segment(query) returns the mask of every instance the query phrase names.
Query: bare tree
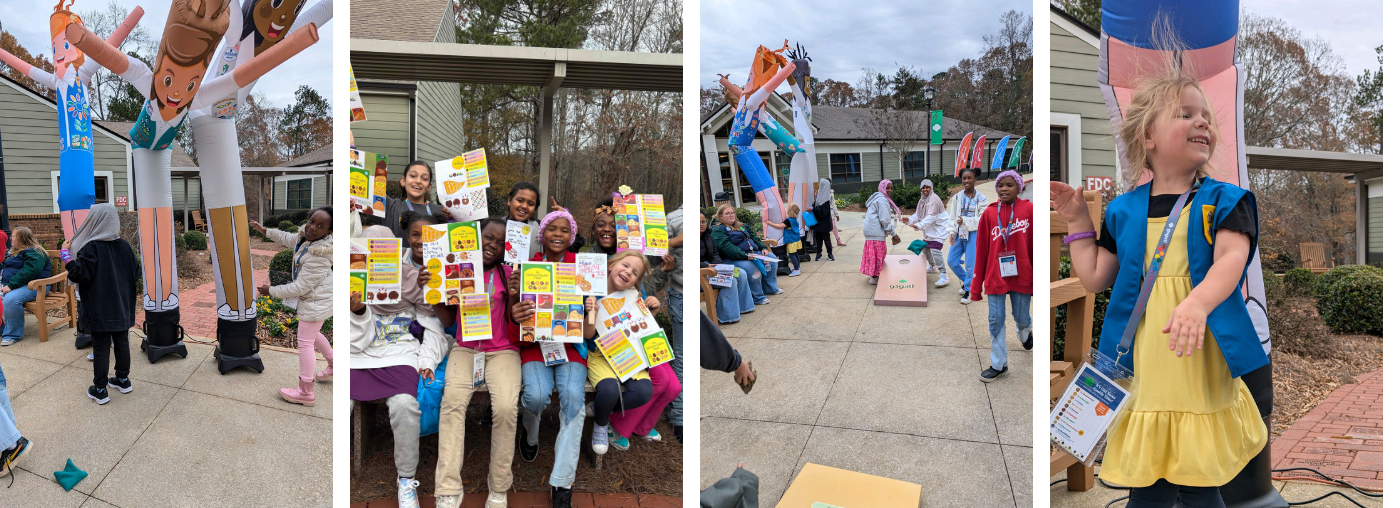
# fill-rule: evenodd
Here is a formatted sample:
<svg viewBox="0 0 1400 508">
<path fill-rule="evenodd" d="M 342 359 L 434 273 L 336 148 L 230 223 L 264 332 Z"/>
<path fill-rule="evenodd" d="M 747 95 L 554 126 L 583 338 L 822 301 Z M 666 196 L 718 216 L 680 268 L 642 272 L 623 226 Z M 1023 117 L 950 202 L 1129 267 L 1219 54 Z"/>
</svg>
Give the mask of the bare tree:
<svg viewBox="0 0 1400 508">
<path fill-rule="evenodd" d="M 898 181 L 904 179 L 903 161 L 910 152 L 923 152 L 927 139 L 926 115 L 922 112 L 903 111 L 890 108 L 873 108 L 868 110 L 869 114 L 857 120 L 857 124 L 861 129 L 874 134 L 882 141 L 883 151 L 895 160 L 899 171 Z M 888 178 L 881 167 L 881 178 Z"/>
<path fill-rule="evenodd" d="M 108 108 L 109 97 L 117 93 L 125 83 L 122 79 L 105 68 L 99 68 L 92 78 L 89 88 L 91 109 L 95 119 L 109 119 Z M 84 25 L 104 40 L 130 15 L 130 10 L 115 1 L 111 0 L 104 10 L 90 10 L 80 14 Z M 137 24 L 118 48 L 123 53 L 134 52 L 149 61 L 154 58 L 156 41 L 152 37 L 145 24 Z"/>
</svg>

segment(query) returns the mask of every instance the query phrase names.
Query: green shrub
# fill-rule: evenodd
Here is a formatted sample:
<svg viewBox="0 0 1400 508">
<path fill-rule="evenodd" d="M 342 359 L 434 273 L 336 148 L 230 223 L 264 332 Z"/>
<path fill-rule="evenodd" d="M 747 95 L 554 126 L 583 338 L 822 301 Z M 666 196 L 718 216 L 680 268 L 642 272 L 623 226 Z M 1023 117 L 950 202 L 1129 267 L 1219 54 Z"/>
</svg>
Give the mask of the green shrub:
<svg viewBox="0 0 1400 508">
<path fill-rule="evenodd" d="M 296 233 L 298 230 L 298 226 L 290 220 L 284 220 L 279 222 L 277 228 L 282 231 L 290 233 Z"/>
<path fill-rule="evenodd" d="M 1063 361 L 1064 353 L 1067 317 L 1067 306 L 1062 305 L 1054 309 L 1056 316 L 1055 327 L 1053 331 L 1052 360 Z M 1096 295 L 1095 301 L 1091 348 L 1097 348 L 1099 338 L 1102 333 L 1103 322 L 1112 290 L 1111 288 Z M 1060 261 L 1059 270 L 1060 280 L 1070 276 L 1071 262 L 1069 257 L 1063 255 Z"/>
<path fill-rule="evenodd" d="M 1365 265 L 1344 265 L 1336 268 L 1318 277 L 1314 289 L 1317 300 L 1317 309 L 1324 321 L 1334 332 L 1380 334 L 1383 327 L 1383 273 L 1381 269 Z"/>
<path fill-rule="evenodd" d="M 324 322 L 320 330 L 323 335 L 331 334 L 334 328 L 333 323 L 333 318 L 327 318 Z"/>
<path fill-rule="evenodd" d="M 289 212 L 279 215 L 270 216 L 266 222 L 262 223 L 266 225 L 280 225 L 284 221 L 292 222 L 295 225 L 304 224 L 307 220 L 311 210 L 299 210 Z"/>
<path fill-rule="evenodd" d="M 251 238 L 259 238 L 265 241 L 270 241 L 270 239 L 264 234 L 255 229 L 250 223 L 248 233 Z"/>
<path fill-rule="evenodd" d="M 1285 272 L 1282 282 L 1290 286 L 1290 289 L 1301 294 L 1310 295 L 1312 294 L 1317 281 L 1317 276 L 1310 269 L 1300 267 L 1293 268 Z"/>
<path fill-rule="evenodd" d="M 853 204 L 864 205 L 868 200 L 870 195 L 877 191 L 877 183 L 866 183 L 861 186 L 859 191 L 854 194 L 855 200 Z"/>
<path fill-rule="evenodd" d="M 269 265 L 269 283 L 274 286 L 288 284 L 291 280 L 293 249 L 284 249 L 273 256 Z"/>
<path fill-rule="evenodd" d="M 186 247 L 191 250 L 207 250 L 207 239 L 203 232 L 197 231 L 187 231 L 183 236 Z"/>
<path fill-rule="evenodd" d="M 184 251 L 187 247 L 186 239 L 184 235 L 174 235 L 174 243 L 177 251 Z"/>
<path fill-rule="evenodd" d="M 717 207 L 712 206 L 708 207 L 701 207 L 702 214 L 708 219 L 712 219 L 717 210 Z"/>
<path fill-rule="evenodd" d="M 273 316 L 269 316 L 262 319 L 260 323 L 268 329 L 268 335 L 271 337 L 282 337 L 286 331 L 286 327 Z"/>
</svg>

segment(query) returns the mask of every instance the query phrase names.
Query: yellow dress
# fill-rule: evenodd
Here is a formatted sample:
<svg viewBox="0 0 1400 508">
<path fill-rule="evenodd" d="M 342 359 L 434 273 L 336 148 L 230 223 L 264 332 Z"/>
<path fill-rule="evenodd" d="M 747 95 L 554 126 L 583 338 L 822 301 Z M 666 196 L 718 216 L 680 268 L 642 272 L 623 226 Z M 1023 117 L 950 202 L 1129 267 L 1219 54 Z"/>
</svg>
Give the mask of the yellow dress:
<svg viewBox="0 0 1400 508">
<path fill-rule="evenodd" d="M 1184 216 L 1176 229 L 1137 330 L 1132 353 L 1136 390 L 1124 412 L 1109 431 L 1100 477 L 1110 483 L 1132 487 L 1146 487 L 1163 478 L 1177 485 L 1201 487 L 1221 486 L 1231 480 L 1267 443 L 1268 431 L 1245 383 L 1232 377 L 1224 357 L 1211 332 L 1206 333 L 1203 349 L 1179 358 L 1168 347 L 1170 336 L 1161 332 L 1176 306 L 1187 297 L 1192 288 L 1187 259 L 1188 218 Z M 1149 218 L 1144 266 L 1148 266 L 1165 224 L 1166 218 Z"/>
</svg>

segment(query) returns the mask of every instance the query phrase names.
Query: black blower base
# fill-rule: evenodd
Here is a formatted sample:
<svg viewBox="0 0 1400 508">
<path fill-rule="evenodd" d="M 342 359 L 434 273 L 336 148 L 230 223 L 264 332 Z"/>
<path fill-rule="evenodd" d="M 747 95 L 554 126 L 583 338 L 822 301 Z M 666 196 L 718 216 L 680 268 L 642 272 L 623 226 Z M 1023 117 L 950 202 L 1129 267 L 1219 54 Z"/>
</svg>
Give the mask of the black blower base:
<svg viewBox="0 0 1400 508">
<path fill-rule="evenodd" d="M 188 353 L 182 339 L 184 335 L 183 328 L 178 324 L 179 318 L 178 309 L 164 312 L 147 312 L 145 321 L 142 325 L 142 330 L 146 335 L 142 342 L 141 348 L 146 354 L 150 363 L 154 363 L 161 358 L 167 355 L 174 354 L 182 358 L 187 357 Z"/>
<path fill-rule="evenodd" d="M 217 323 L 217 337 L 219 344 L 216 348 L 215 353 L 220 374 L 224 375 L 236 368 L 245 367 L 260 374 L 265 368 L 259 355 L 260 345 L 256 336 L 256 328 L 257 324 L 256 320 L 242 321 L 231 321 L 220 319 Z"/>
</svg>

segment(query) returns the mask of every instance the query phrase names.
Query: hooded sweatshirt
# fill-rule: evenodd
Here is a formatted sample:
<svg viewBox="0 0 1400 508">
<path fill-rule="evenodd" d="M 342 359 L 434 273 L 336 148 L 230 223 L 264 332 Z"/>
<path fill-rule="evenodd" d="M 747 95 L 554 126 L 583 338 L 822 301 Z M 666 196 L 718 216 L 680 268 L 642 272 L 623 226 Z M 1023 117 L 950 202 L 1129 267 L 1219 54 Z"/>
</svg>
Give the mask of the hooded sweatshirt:
<svg viewBox="0 0 1400 508">
<path fill-rule="evenodd" d="M 1032 205 L 1028 200 L 1017 199 L 1011 204 L 998 203 L 988 207 L 979 222 L 976 248 L 977 258 L 972 282 L 970 300 L 979 301 L 982 294 L 996 295 L 1014 292 L 1029 294 L 1033 292 L 1033 282 L 1031 261 L 1032 251 Z M 999 264 L 999 253 L 1015 252 L 1017 276 L 1002 278 Z M 1007 234 L 1002 233 L 1002 224 L 1007 228 Z"/>
<path fill-rule="evenodd" d="M 892 208 L 886 195 L 880 192 L 875 192 L 870 195 L 865 204 L 867 209 L 862 228 L 866 241 L 885 241 L 887 237 L 895 235 L 896 225 Z"/>
<path fill-rule="evenodd" d="M 363 314 L 349 313 L 349 357 L 348 364 L 351 369 L 369 369 L 403 365 L 412 367 L 416 370 L 433 369 L 440 363 L 450 347 L 450 340 L 444 336 L 441 324 L 429 305 L 425 303 L 420 295 L 415 295 L 411 301 L 389 306 L 369 304 Z M 411 261 L 412 250 L 404 249 L 401 256 L 401 288 L 411 288 L 417 285 L 418 270 Z M 416 320 L 424 328 L 422 342 L 409 333 L 409 325 Z M 404 294 L 411 292 L 405 289 Z"/>
</svg>

